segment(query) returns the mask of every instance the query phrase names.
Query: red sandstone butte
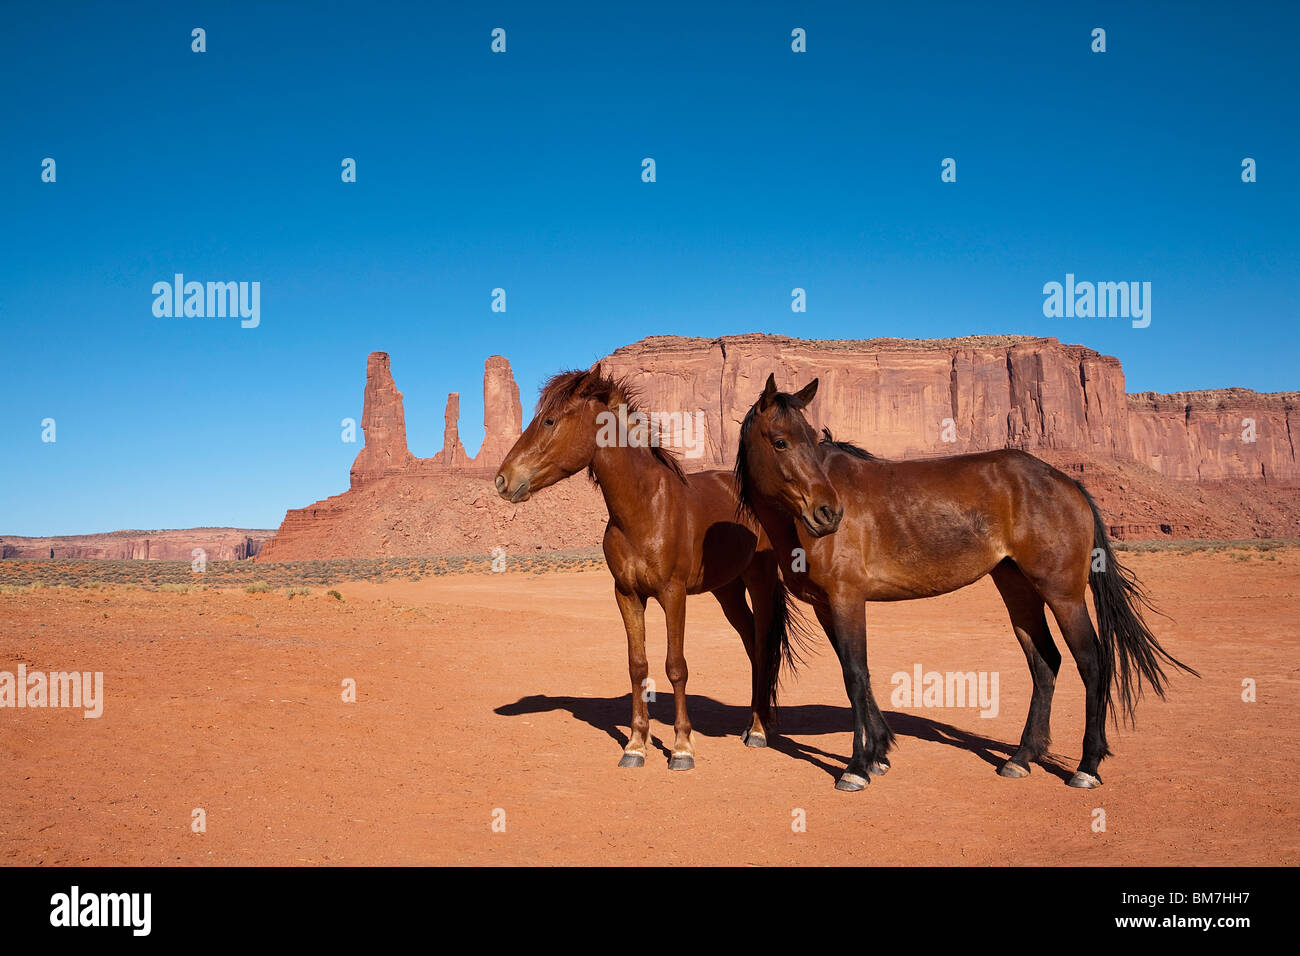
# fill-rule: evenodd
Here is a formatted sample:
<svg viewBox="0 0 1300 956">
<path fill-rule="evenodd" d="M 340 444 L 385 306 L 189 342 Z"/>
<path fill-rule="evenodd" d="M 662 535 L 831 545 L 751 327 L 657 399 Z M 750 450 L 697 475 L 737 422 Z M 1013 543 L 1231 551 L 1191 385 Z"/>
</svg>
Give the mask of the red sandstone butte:
<svg viewBox="0 0 1300 956">
<path fill-rule="evenodd" d="M 519 391 L 508 360 L 501 356 L 491 356 L 485 361 L 484 382 L 484 415 L 485 439 L 477 455 L 469 458 L 458 436 L 459 393 L 449 393 L 444 420 L 444 448 L 430 459 L 419 459 L 410 453 L 407 443 L 403 399 L 394 382 L 387 352 L 372 352 L 368 358 L 362 422 L 364 444 L 351 469 L 351 488 L 358 488 L 377 480 L 398 476 L 495 475 L 496 468 L 522 432 L 522 417 Z"/>
<path fill-rule="evenodd" d="M 368 356 L 362 423 L 365 443 L 354 461 L 351 471 L 351 486 L 356 487 L 363 483 L 388 475 L 401 474 L 407 471 L 415 460 L 408 450 L 405 423 L 403 397 L 396 387 L 391 373 L 388 353 L 374 352 Z"/>
<path fill-rule="evenodd" d="M 509 361 L 500 355 L 487 358 L 484 370 L 484 441 L 477 455 L 469 458 L 458 436 L 459 394 L 449 394 L 444 421 L 444 448 L 430 459 L 415 458 L 407 447 L 403 401 L 391 375 L 389 355 L 377 351 L 368 357 L 362 424 L 365 444 L 352 465 L 350 490 L 304 508 L 289 510 L 275 539 L 259 554 L 259 560 L 297 560 L 344 557 L 383 557 L 393 555 L 488 554 L 499 546 L 511 554 L 544 550 L 586 550 L 598 544 L 607 518 L 601 498 L 584 476 L 549 489 L 542 505 L 513 505 L 498 498 L 490 479 L 522 431 L 522 405 Z"/>
<path fill-rule="evenodd" d="M 475 460 L 478 467 L 493 476 L 502 461 L 522 432 L 522 409 L 518 386 L 515 382 L 510 364 L 505 357 L 497 355 L 486 359 L 483 385 L 485 439 Z"/>
<path fill-rule="evenodd" d="M 741 421 L 771 372 L 786 390 L 820 378 L 818 397 L 809 410 L 812 422 L 888 458 L 924 457 L 1009 447 L 1027 449 L 1084 481 L 1097 499 L 1114 535 L 1121 538 L 1229 538 L 1300 536 L 1300 474 L 1294 442 L 1300 393 L 1262 395 L 1246 389 L 1127 396 L 1119 359 L 1050 338 L 1004 335 L 932 340 L 802 340 L 761 333 L 715 338 L 651 337 L 619 349 L 602 361 L 608 371 L 632 381 L 647 412 L 704 414 L 703 453 L 682 461 L 688 470 L 731 466 Z M 448 396 L 443 450 L 430 459 L 414 458 L 407 449 L 403 406 L 384 352 L 368 358 L 363 418 L 365 446 L 354 461 L 348 492 L 291 512 L 258 560 L 486 553 L 496 546 L 511 552 L 595 548 L 606 520 L 600 495 L 580 476 L 564 482 L 515 507 L 498 499 L 490 483 L 496 469 L 522 429 L 519 390 L 504 356 L 487 358 L 484 377 L 484 444 L 470 459 L 458 439 L 459 396 Z"/>
</svg>

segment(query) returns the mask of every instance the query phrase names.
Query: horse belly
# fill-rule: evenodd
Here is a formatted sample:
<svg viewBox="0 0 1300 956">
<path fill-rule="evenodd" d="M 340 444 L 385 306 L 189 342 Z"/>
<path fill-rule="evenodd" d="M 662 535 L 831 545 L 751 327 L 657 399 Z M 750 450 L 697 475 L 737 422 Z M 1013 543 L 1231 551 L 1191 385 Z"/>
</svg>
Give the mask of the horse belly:
<svg viewBox="0 0 1300 956">
<path fill-rule="evenodd" d="M 697 567 L 688 584 L 688 593 L 695 594 L 712 591 L 729 583 L 741 575 L 752 559 L 752 551 L 742 559 L 738 554 L 723 562 L 703 562 Z"/>
<path fill-rule="evenodd" d="M 870 564 L 867 601 L 899 601 L 941 595 L 968 586 L 988 574 L 1002 560 L 1003 554 L 990 547 L 981 547 L 949 552 L 921 551 L 895 556 L 883 555 Z"/>
<path fill-rule="evenodd" d="M 689 550 L 678 554 L 678 560 L 690 566 L 687 584 L 689 594 L 712 591 L 729 583 L 742 574 L 752 560 L 758 544 L 758 536 L 754 530 L 734 520 L 734 500 L 719 496 L 719 500 L 702 507 L 692 517 L 689 534 Z"/>
</svg>

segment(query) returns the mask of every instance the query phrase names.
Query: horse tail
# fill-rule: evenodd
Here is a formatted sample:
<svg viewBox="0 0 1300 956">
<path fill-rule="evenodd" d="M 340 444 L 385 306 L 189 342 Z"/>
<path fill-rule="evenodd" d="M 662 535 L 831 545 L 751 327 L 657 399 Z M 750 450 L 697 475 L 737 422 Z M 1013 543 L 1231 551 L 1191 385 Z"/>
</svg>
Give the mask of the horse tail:
<svg viewBox="0 0 1300 956">
<path fill-rule="evenodd" d="M 1094 548 L 1091 556 L 1089 580 L 1095 603 L 1103 682 L 1107 692 L 1100 717 L 1104 727 L 1106 711 L 1110 709 L 1112 719 L 1119 723 L 1113 707 L 1117 690 L 1125 723 L 1133 723 L 1136 703 L 1141 696 L 1143 680 L 1163 699 L 1168 678 L 1162 667 L 1162 662 L 1197 677 L 1197 672 L 1165 651 L 1147 625 L 1144 616 L 1144 609 L 1159 614 L 1133 572 L 1121 565 L 1114 553 L 1101 515 L 1095 502 L 1082 484 L 1076 482 L 1090 507 L 1094 522 Z"/>
<path fill-rule="evenodd" d="M 791 603 L 790 593 L 778 575 L 774 582 L 771 620 L 765 646 L 766 658 L 763 666 L 766 679 L 766 696 L 774 723 L 778 708 L 778 691 L 782 680 L 795 675 L 798 667 L 804 663 L 801 651 L 806 651 L 813 646 L 813 635 L 806 619 L 797 607 Z"/>
</svg>

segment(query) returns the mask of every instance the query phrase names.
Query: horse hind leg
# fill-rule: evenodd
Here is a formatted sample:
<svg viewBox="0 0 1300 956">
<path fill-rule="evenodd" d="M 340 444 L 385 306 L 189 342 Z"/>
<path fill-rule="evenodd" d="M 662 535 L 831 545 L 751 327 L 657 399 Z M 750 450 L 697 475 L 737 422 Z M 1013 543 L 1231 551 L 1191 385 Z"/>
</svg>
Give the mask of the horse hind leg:
<svg viewBox="0 0 1300 956">
<path fill-rule="evenodd" d="M 1049 602 L 1065 640 L 1075 659 L 1086 693 L 1086 712 L 1082 759 L 1077 771 L 1067 783 L 1072 787 L 1090 789 L 1102 785 L 1097 766 L 1110 753 L 1105 734 L 1105 727 L 1112 663 L 1102 648 L 1084 599 L 1080 598 Z"/>
<path fill-rule="evenodd" d="M 1027 719 L 1018 750 L 998 771 L 1002 777 L 1022 778 L 1029 775 L 1031 764 L 1046 752 L 1050 744 L 1050 714 L 1056 676 L 1059 670 L 1061 655 L 1052 638 L 1045 615 L 1045 601 L 1033 585 L 1009 558 L 994 569 L 992 576 L 1007 608 L 1014 632 L 1025 654 L 1033 681 L 1033 691 Z"/>
<path fill-rule="evenodd" d="M 765 723 L 767 715 L 767 702 L 762 690 L 764 683 L 764 649 L 757 636 L 767 632 L 759 629 L 756 617 L 745 600 L 746 585 L 742 579 L 738 578 L 712 592 L 719 603 L 727 620 L 740 636 L 751 664 L 751 711 L 749 723 L 741 735 L 746 747 L 759 748 L 767 746 Z"/>
</svg>

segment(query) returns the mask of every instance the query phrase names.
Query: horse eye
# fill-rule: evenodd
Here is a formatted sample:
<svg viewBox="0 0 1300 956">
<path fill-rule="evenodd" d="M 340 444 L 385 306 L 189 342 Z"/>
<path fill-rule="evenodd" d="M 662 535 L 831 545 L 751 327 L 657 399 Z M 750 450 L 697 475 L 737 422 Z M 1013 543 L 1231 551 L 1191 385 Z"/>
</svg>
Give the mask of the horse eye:
<svg viewBox="0 0 1300 956">
<path fill-rule="evenodd" d="M 784 450 L 788 447 L 785 439 L 776 439 L 773 443 L 775 448 L 779 450 Z"/>
<path fill-rule="evenodd" d="M 554 425 L 554 419 L 548 418 L 543 421 L 544 426 L 550 427 Z"/>
</svg>

